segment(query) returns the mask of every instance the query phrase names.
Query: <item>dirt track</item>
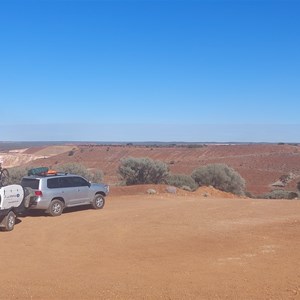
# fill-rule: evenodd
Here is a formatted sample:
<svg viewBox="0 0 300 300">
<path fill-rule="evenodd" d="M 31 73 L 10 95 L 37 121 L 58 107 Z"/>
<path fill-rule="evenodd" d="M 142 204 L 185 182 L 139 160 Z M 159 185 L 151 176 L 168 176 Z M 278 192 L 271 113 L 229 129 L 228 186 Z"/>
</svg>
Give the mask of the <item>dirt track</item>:
<svg viewBox="0 0 300 300">
<path fill-rule="evenodd" d="M 1 290 L 0 299 L 300 299 L 300 201 L 282 201 L 239 199 L 218 199 L 166 194 L 152 195 L 109 196 L 105 208 L 101 211 L 86 209 L 69 211 L 56 218 L 39 215 L 22 218 L 13 231 L 8 233 L 0 233 L 1 267 Z"/>
</svg>

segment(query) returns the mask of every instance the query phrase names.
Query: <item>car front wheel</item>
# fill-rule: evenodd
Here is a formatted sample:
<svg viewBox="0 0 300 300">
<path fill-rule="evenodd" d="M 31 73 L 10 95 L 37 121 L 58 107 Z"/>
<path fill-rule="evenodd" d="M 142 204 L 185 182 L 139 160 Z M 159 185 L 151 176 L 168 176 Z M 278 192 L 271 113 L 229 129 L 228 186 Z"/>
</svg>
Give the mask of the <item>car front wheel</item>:
<svg viewBox="0 0 300 300">
<path fill-rule="evenodd" d="M 95 209 L 102 209 L 104 207 L 105 203 L 105 199 L 101 194 L 97 194 L 97 196 L 96 194 L 92 202 L 92 207 Z"/>
</svg>

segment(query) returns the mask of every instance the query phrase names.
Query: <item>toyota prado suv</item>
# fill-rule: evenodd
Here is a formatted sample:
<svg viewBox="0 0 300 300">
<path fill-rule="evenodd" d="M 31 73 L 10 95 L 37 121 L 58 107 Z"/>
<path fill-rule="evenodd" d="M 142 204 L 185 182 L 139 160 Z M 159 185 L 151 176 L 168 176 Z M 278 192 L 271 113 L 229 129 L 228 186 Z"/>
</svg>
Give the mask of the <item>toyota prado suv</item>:
<svg viewBox="0 0 300 300">
<path fill-rule="evenodd" d="M 35 175 L 26 176 L 22 178 L 21 185 L 24 187 L 29 187 L 33 189 L 36 197 L 34 199 L 30 204 L 30 209 L 36 209 L 43 210 L 52 216 L 58 216 L 62 214 L 64 208 L 90 204 L 94 209 L 103 209 L 105 202 L 105 196 L 107 196 L 109 192 L 109 186 L 104 184 L 91 183 L 81 176 L 63 173 L 55 173 L 57 174 Z"/>
</svg>

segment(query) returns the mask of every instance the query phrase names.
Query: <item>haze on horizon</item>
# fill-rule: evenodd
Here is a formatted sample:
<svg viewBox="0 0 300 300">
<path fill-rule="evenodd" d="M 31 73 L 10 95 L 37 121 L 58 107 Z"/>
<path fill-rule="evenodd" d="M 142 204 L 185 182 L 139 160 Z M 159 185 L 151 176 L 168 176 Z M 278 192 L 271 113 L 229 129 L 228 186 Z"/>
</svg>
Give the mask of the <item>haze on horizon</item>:
<svg viewBox="0 0 300 300">
<path fill-rule="evenodd" d="M 250 142 L 300 142 L 300 124 L 299 120 L 300 102 L 300 1 L 190 1 L 75 1 L 1 0 L 0 5 L 0 99 L 1 103 L 0 140 L 7 141 L 119 141 Z"/>
</svg>

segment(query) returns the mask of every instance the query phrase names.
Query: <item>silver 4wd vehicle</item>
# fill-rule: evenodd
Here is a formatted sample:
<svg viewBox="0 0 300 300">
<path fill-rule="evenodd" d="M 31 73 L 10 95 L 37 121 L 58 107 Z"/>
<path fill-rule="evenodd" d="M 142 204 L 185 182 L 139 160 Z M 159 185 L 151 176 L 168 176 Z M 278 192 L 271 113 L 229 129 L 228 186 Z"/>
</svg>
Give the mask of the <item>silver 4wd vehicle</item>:
<svg viewBox="0 0 300 300">
<path fill-rule="evenodd" d="M 94 209 L 103 209 L 105 202 L 105 196 L 107 196 L 109 192 L 109 185 L 92 183 L 82 177 L 77 175 L 62 173 L 64 174 L 56 173 L 58 174 L 33 175 L 27 176 L 22 178 L 21 185 L 24 187 L 29 187 L 34 190 L 36 198 L 30 204 L 29 209 L 36 209 L 43 210 L 52 216 L 57 216 L 61 215 L 64 208 L 90 204 Z"/>
</svg>

